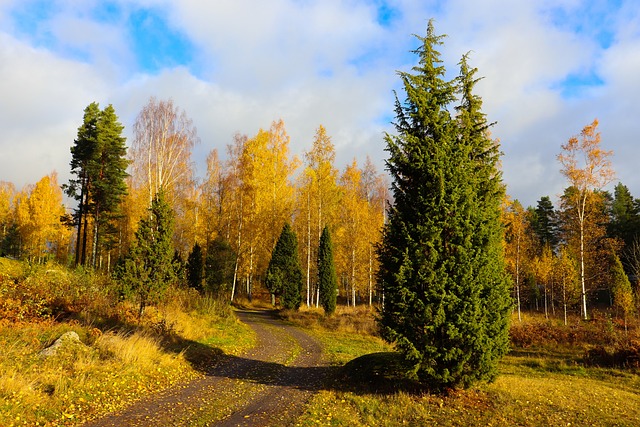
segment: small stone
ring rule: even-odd
[[[61,336],[50,346],[41,351],[40,354],[41,356],[48,357],[57,354],[60,349],[64,347],[75,346],[79,345],[84,346],[80,339],[78,334],[74,331],[70,331],[65,333]]]

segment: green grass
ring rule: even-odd
[[[581,361],[588,344],[582,342],[566,345],[555,342],[545,345],[542,338],[535,347],[517,348],[504,358],[500,365],[500,374],[494,383],[480,384],[471,389],[455,391],[442,395],[385,387],[372,392],[371,382],[366,375],[359,377],[353,373],[353,365],[384,373],[387,366],[395,363],[389,353],[369,356],[348,364],[335,384],[315,395],[297,425],[304,426],[475,426],[479,425],[496,426],[614,426],[636,426],[640,424],[640,377],[637,371],[585,366]],[[310,330],[323,344],[327,358],[339,365],[366,354],[389,351],[389,347],[376,337],[352,332],[348,333],[326,329],[316,323]]]

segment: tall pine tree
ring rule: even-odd
[[[404,102],[396,101],[396,135],[387,135],[388,169],[393,179],[392,188],[395,204],[391,207],[378,253],[380,264],[378,280],[385,299],[379,320],[384,337],[395,344],[413,368],[412,372],[418,380],[435,388],[466,387],[479,380],[491,380],[496,376],[498,359],[508,350],[508,315],[510,306],[509,287],[503,258],[500,206],[504,191],[498,166],[500,153],[497,144],[488,137],[488,124],[481,110],[481,99],[473,93],[476,70],[469,68],[466,56],[461,61],[460,77],[454,81],[447,81],[437,48],[443,44],[441,35],[436,35],[430,20],[426,37],[418,37],[422,44],[415,52],[420,60],[411,73],[399,72],[407,96]],[[451,115],[457,93],[460,97],[455,116]]]
[[[75,223],[77,228],[76,255],[76,264],[87,265],[88,242],[89,230],[92,238],[89,264],[95,267],[102,245],[108,250],[113,246],[115,230],[114,222],[121,214],[120,210],[122,201],[127,192],[125,180],[128,175],[126,171],[128,164],[126,157],[126,138],[121,135],[124,128],[119,121],[112,104],[100,111],[98,103],[92,102],[84,111],[83,123],[78,129],[77,137],[72,148],[71,173],[77,177],[70,180],[68,185],[64,186],[67,195],[78,201],[78,207],[75,213]]]
[[[554,251],[559,242],[559,230],[557,214],[551,200],[548,196],[543,196],[537,203],[537,205],[534,211],[535,213],[534,220],[532,226],[542,246],[548,246]]]
[[[70,179],[69,184],[63,186],[67,195],[77,200],[78,204],[74,217],[77,229],[76,237],[75,264],[85,264],[86,258],[86,246],[89,212],[90,191],[93,184],[93,177],[89,174],[90,164],[95,158],[98,144],[97,127],[100,111],[98,103],[93,102],[84,109],[83,123],[78,129],[77,137],[71,149],[72,159],[70,163],[72,175],[76,175],[76,179]]]

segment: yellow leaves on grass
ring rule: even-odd
[[[162,352],[157,341],[136,333],[130,335],[106,333],[97,338],[93,347],[87,347],[81,352],[63,352],[45,359],[37,355],[42,348],[41,342],[32,338],[44,335],[58,335],[59,325],[53,323],[37,327],[26,325],[21,331],[11,330],[12,335],[6,330],[0,330],[0,341],[10,342],[0,356],[0,425],[44,425],[53,426],[75,424],[118,409],[148,393],[159,390],[198,376],[182,355]],[[80,335],[91,335],[88,329]]]

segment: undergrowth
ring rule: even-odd
[[[251,330],[236,319],[228,303],[199,295],[195,290],[173,288],[168,294],[165,303],[157,307],[149,307],[140,319],[135,303],[120,299],[115,285],[107,277],[81,270],[72,271],[53,264],[38,266],[0,258],[0,390],[0,426],[29,425],[74,425],[121,408],[144,395],[202,375],[202,370],[221,353],[238,354],[255,344]],[[72,331],[77,332],[81,343],[64,347],[52,356],[45,356],[40,353],[63,334]]]

